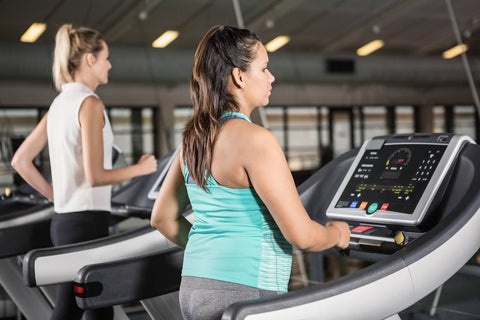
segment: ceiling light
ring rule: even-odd
[[[379,49],[383,47],[384,46],[384,42],[381,40],[375,40],[363,46],[356,51],[357,55],[362,56],[366,56]]]
[[[20,40],[23,42],[27,42],[31,43],[35,42],[46,29],[46,24],[44,23],[33,23],[21,37]]]
[[[277,50],[286,44],[290,41],[290,37],[289,36],[281,35],[283,36],[278,36],[269,42],[265,45],[266,50],[270,52],[273,52]]]
[[[463,53],[468,50],[468,46],[464,44],[460,45],[458,45],[451,48],[447,50],[442,53],[442,57],[445,59],[450,59],[458,55]]]
[[[154,41],[153,40],[152,46],[155,48],[164,48],[167,46],[177,38],[179,34],[179,32],[174,30],[167,30],[159,37]]]

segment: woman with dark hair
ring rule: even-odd
[[[109,215],[111,208],[111,185],[142,175],[156,171],[156,159],[151,155],[143,155],[137,164],[112,170],[112,159],[113,133],[103,103],[95,93],[96,87],[108,83],[108,72],[111,68],[108,47],[102,36],[98,31],[83,27],[75,28],[69,24],[61,26],[56,35],[53,68],[54,82],[59,94],[52,103],[48,112],[18,149],[12,160],[12,165],[28,183],[48,199],[54,202],[54,214],[51,225],[51,238],[55,246],[70,244],[108,236],[109,232]],[[55,306],[51,319],[73,320],[81,318],[84,311],[77,306],[73,289],[73,283],[64,283],[57,286]],[[46,146],[48,141],[52,185],[46,181],[33,164],[33,160]],[[86,320],[97,319],[106,320],[114,318],[112,307],[85,311]]]
[[[249,116],[254,109],[268,104],[274,78],[268,69],[268,55],[259,38],[249,30],[225,26],[215,26],[206,33],[196,50],[191,81],[191,95],[194,112],[184,131],[181,151],[177,155],[160,190],[152,212],[151,224],[170,240],[185,249],[180,296],[180,305],[184,319],[220,319],[225,308],[234,302],[287,292],[292,260],[292,244],[305,251],[319,251],[336,246],[340,248],[347,248],[350,234],[348,225],[343,222],[330,222],[325,227],[310,219],[301,202],[282,149],[271,132],[251,122]],[[195,216],[193,226],[181,214],[190,202]]]

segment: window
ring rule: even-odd
[[[114,144],[119,147],[127,164],[132,164],[136,162],[142,154],[156,154],[155,138],[154,109],[149,107],[138,108],[136,107],[107,107],[107,111],[114,135]]]
[[[326,119],[326,116],[322,118],[321,109],[315,106],[269,106],[264,109],[267,119],[268,125],[268,129],[274,134],[285,153],[289,166],[292,171],[308,170],[319,167],[320,157],[321,135],[322,119]]]
[[[384,106],[367,106],[363,107],[364,119],[364,139],[366,140],[372,138],[376,136],[383,135],[387,134],[388,130],[387,131],[386,114],[387,112]]]
[[[182,106],[174,109],[174,138],[173,136],[174,143],[174,147],[178,147],[182,142],[182,136],[185,125],[187,122],[191,117],[193,113],[193,108],[190,106]]]
[[[34,128],[44,113],[45,109],[43,108],[16,107],[14,108],[0,108],[0,187],[12,187],[19,178],[18,176],[10,164],[13,154],[18,147]],[[40,169],[40,170],[48,168],[48,152],[45,152],[35,159],[35,163]]]
[[[414,124],[415,123],[414,116],[414,108],[411,106],[396,106],[395,109],[395,119],[396,117],[395,128],[396,128],[395,133],[412,133],[415,131]]]
[[[454,106],[454,129],[455,133],[467,135],[475,139],[476,137],[476,121],[475,108],[472,106]]]
[[[106,108],[114,134],[114,142],[121,150],[125,159],[126,164],[131,164],[136,161],[143,153],[156,154],[155,138],[154,109],[150,107],[138,108],[130,108],[126,107],[116,108]],[[47,110],[47,108],[31,107],[14,107],[10,108],[0,108],[0,186],[5,187],[11,187],[15,182],[16,176],[15,171],[11,168],[10,163],[13,153],[25,138],[30,134]],[[42,170],[47,170],[49,167],[48,150],[46,148],[40,156],[35,159],[35,164]]]

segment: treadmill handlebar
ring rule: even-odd
[[[23,275],[25,285],[31,287],[56,284],[64,282],[73,281],[78,271],[83,267],[87,265],[110,262],[137,257],[148,254],[166,252],[173,248],[177,248],[177,246],[164,237],[161,233],[148,225],[131,231],[103,238],[70,245],[32,250],[25,255],[23,259]],[[193,221],[193,214],[189,212],[184,214],[188,220]]]
[[[31,287],[48,285],[71,281],[75,278],[77,271],[86,265],[112,261],[133,257],[137,255],[163,251],[176,246],[170,242],[159,232],[149,227],[142,227],[127,233],[81,243],[50,248],[45,248],[33,250],[27,253],[23,259],[23,275],[25,285]]]

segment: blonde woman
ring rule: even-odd
[[[108,46],[99,32],[85,27],[75,28],[67,23],[59,29],[56,35],[53,68],[53,76],[56,89],[60,92],[51,105],[48,112],[18,149],[12,160],[12,165],[25,180],[48,199],[54,202],[54,214],[51,225],[51,238],[55,246],[70,244],[94,239],[108,235],[109,221],[109,213],[111,209],[111,185],[142,175],[150,174],[156,170],[156,159],[151,155],[143,155],[137,164],[117,169],[112,169],[111,156],[113,133],[103,103],[95,93],[96,87],[108,83],[108,73],[111,68]],[[58,285],[55,307],[51,319],[80,319],[84,312],[76,305],[72,283]],[[33,164],[33,159],[46,147],[47,141],[52,175],[52,186],[47,182]],[[86,319],[98,319],[107,320],[113,317],[112,308],[85,311]]]

